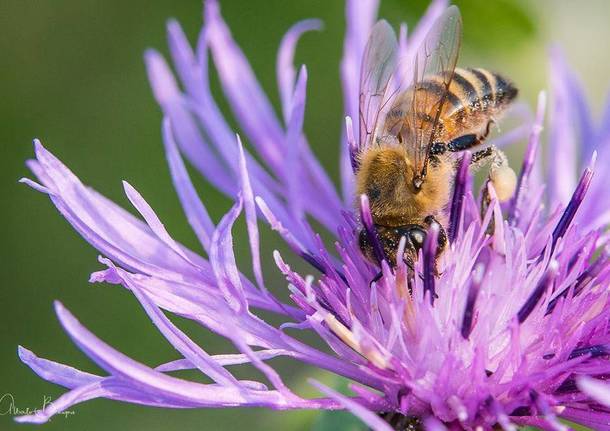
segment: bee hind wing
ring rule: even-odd
[[[390,78],[394,72],[396,63],[398,44],[395,32],[386,20],[380,20],[373,27],[365,48],[362,60],[360,78],[359,109],[360,148],[370,144],[379,119],[379,115],[383,105],[383,101],[386,97],[386,91]]]

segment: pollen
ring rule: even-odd
[[[377,367],[381,369],[388,369],[388,362],[376,348],[367,346],[366,349],[352,331],[336,319],[334,315],[326,313],[324,317],[324,320],[329,327],[343,342],[368,360]]]
[[[490,171],[490,178],[493,183],[498,199],[502,202],[509,200],[513,195],[516,189],[517,181],[517,177],[513,169],[506,165],[503,165]]]

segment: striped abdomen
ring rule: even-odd
[[[449,88],[449,92],[444,113],[445,117],[457,115],[463,111],[467,114],[473,113],[477,111],[494,111],[505,108],[516,96],[518,92],[511,82],[500,75],[483,69],[466,69],[456,68]]]
[[[388,133],[397,132],[402,129],[402,134],[412,132],[416,129],[427,129],[431,127],[436,117],[437,102],[444,96],[444,104],[438,120],[436,140],[446,142],[459,136],[472,133],[482,135],[486,128],[489,121],[498,117],[514,99],[518,92],[512,83],[500,75],[484,69],[468,69],[456,68],[448,90],[445,85],[446,75],[438,75],[427,77],[414,88],[410,88],[399,98],[390,111],[385,129]],[[413,108],[417,111],[414,117]]]
[[[468,69],[456,68],[449,89],[440,119],[442,124],[438,139],[442,141],[447,141],[461,135],[472,133],[483,134],[489,121],[499,116],[515,98],[518,91],[512,83],[500,75],[484,69]],[[423,82],[422,83],[422,91],[438,91],[438,85],[442,85],[442,78],[439,76]]]

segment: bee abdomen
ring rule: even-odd
[[[449,85],[447,87],[448,72],[428,76],[401,96],[389,112],[385,126],[385,134],[396,136],[406,122],[408,129],[420,129],[425,130],[428,126],[436,121],[436,109],[438,100],[443,100],[444,104],[437,127],[438,137],[453,137],[468,133],[478,133],[486,127],[490,120],[500,115],[517,96],[518,90],[512,83],[501,75],[481,68],[473,69],[456,68],[453,72]]]
[[[518,90],[511,82],[500,75],[489,71],[485,69],[478,68],[476,69],[456,69],[454,76],[454,80],[455,86],[460,88],[465,96],[464,105],[471,110],[480,110],[484,111],[493,110],[505,107],[517,96]]]
[[[476,113],[493,115],[507,106],[516,96],[518,92],[516,88],[511,82],[500,75],[481,68],[469,69],[456,68],[453,73],[451,82],[448,88],[441,84],[447,77],[446,73],[430,78],[420,84],[420,88],[439,97],[444,88],[447,92],[443,117],[448,118],[454,115],[462,116]]]

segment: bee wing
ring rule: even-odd
[[[401,136],[415,165],[415,171],[422,181],[425,176],[430,147],[439,131],[438,126],[441,113],[449,95],[449,87],[453,78],[460,47],[462,24],[459,9],[455,6],[450,6],[435,22],[415,54],[408,55],[400,60],[387,90],[389,101],[383,121],[383,131],[376,132],[396,137]]]
[[[388,83],[395,69],[397,54],[397,39],[394,31],[387,21],[381,19],[373,27],[365,48],[361,66],[360,81],[359,108],[360,147],[369,145],[377,125]]]

